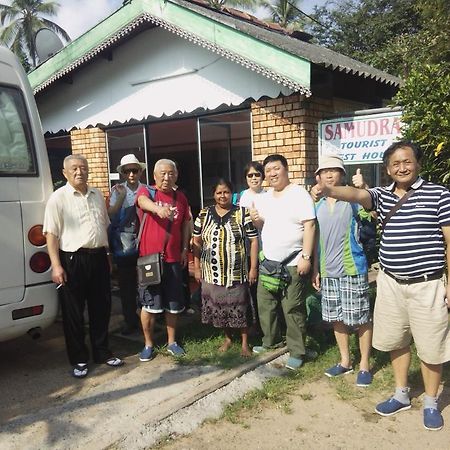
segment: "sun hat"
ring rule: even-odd
[[[146,170],[146,164],[139,161],[135,155],[133,154],[127,154],[121,158],[120,164],[118,165],[116,169],[118,173],[122,173],[122,170],[124,166],[132,164],[135,164],[140,166],[142,170]]]
[[[342,158],[337,155],[333,154],[328,154],[330,155],[324,155],[320,158],[319,165],[319,166],[315,172],[315,174],[318,174],[320,170],[325,169],[336,168],[341,169],[346,175],[346,171],[344,167]]]

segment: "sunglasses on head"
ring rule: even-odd
[[[251,178],[254,177],[259,178],[261,177],[261,173],[257,172],[253,172],[255,173],[249,173],[247,174],[247,178]]]
[[[136,168],[126,168],[128,169],[124,169],[123,172],[124,174],[128,174],[131,173],[135,174],[139,173],[140,169]]]

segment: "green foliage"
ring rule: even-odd
[[[349,0],[333,1],[329,0],[322,8],[315,8],[315,12],[312,16],[325,26],[313,23],[309,26],[308,30],[314,37],[318,43],[348,56],[367,63],[372,63],[378,52],[385,48],[389,50],[388,43],[398,36],[415,34],[420,27],[416,4],[419,0]]]
[[[64,38],[69,43],[70,38],[66,31],[58,25],[44,16],[56,16],[59,5],[56,1],[34,0],[13,0],[10,5],[0,4],[0,22],[2,26],[0,30],[0,42],[8,47],[26,64],[36,67],[37,55],[35,45],[35,34],[42,28],[48,28]]]
[[[419,17],[419,25],[418,29],[407,34],[400,34],[389,39],[367,59],[368,63],[394,74],[404,77],[408,76],[413,67],[422,64],[431,64],[445,62],[450,62],[450,3],[446,0],[417,0],[415,8]]]
[[[310,24],[308,30],[314,37],[318,43],[346,55],[396,75],[406,77],[416,63],[436,63],[444,61],[450,62],[450,3],[446,0],[342,0],[337,2],[329,0],[323,8],[316,8],[313,17],[323,24],[323,28],[316,23]]]
[[[326,26],[310,25],[311,31],[318,42],[337,51],[401,77],[406,81],[394,100],[395,105],[403,108],[404,137],[417,143],[424,149],[423,174],[429,180],[448,185],[450,180],[450,95],[448,87],[450,86],[450,2],[446,0],[343,0],[334,2],[328,1],[323,8],[316,8],[315,18]]]
[[[418,65],[413,68],[394,100],[396,105],[403,108],[403,121],[405,125],[403,132],[404,137],[413,141],[420,145],[424,151],[424,158],[422,164],[422,173],[426,179],[449,186],[450,180],[450,63],[441,63],[439,64],[428,64]]]
[[[236,7],[245,9],[251,11],[255,9],[258,3],[258,0],[207,0],[210,6],[216,9],[220,10],[223,6]]]
[[[300,11],[300,0],[261,0],[261,4],[265,9],[269,11],[270,17],[266,18],[265,21],[276,23],[289,30],[299,29],[303,29],[304,25],[304,16]]]

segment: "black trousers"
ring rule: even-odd
[[[137,272],[136,270],[137,256],[133,257],[121,258],[121,260],[117,262],[117,271],[122,310],[122,311],[126,324],[132,328],[137,328],[140,322],[136,313],[137,305]]]
[[[108,340],[108,329],[111,311],[110,269],[106,251],[102,250],[97,253],[85,253],[80,251],[73,253],[60,251],[61,263],[67,275],[67,283],[59,289],[59,293],[62,311],[63,326],[67,351],[69,360],[72,365],[89,361],[89,351],[85,343],[84,320],[85,307],[87,302],[89,321],[89,331],[93,360],[97,363],[103,363],[112,355],[109,349]]]

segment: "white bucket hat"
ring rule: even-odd
[[[133,154],[127,154],[121,158],[120,165],[118,165],[116,169],[118,173],[122,173],[122,170],[124,166],[132,164],[135,164],[140,166],[142,170],[146,170],[146,164],[139,161],[135,155]]]
[[[343,160],[338,155],[328,154],[330,155],[325,155],[321,157],[319,162],[319,166],[315,172],[316,176],[318,174],[320,170],[325,169],[337,168],[340,169],[346,174],[346,171],[343,164]]]

